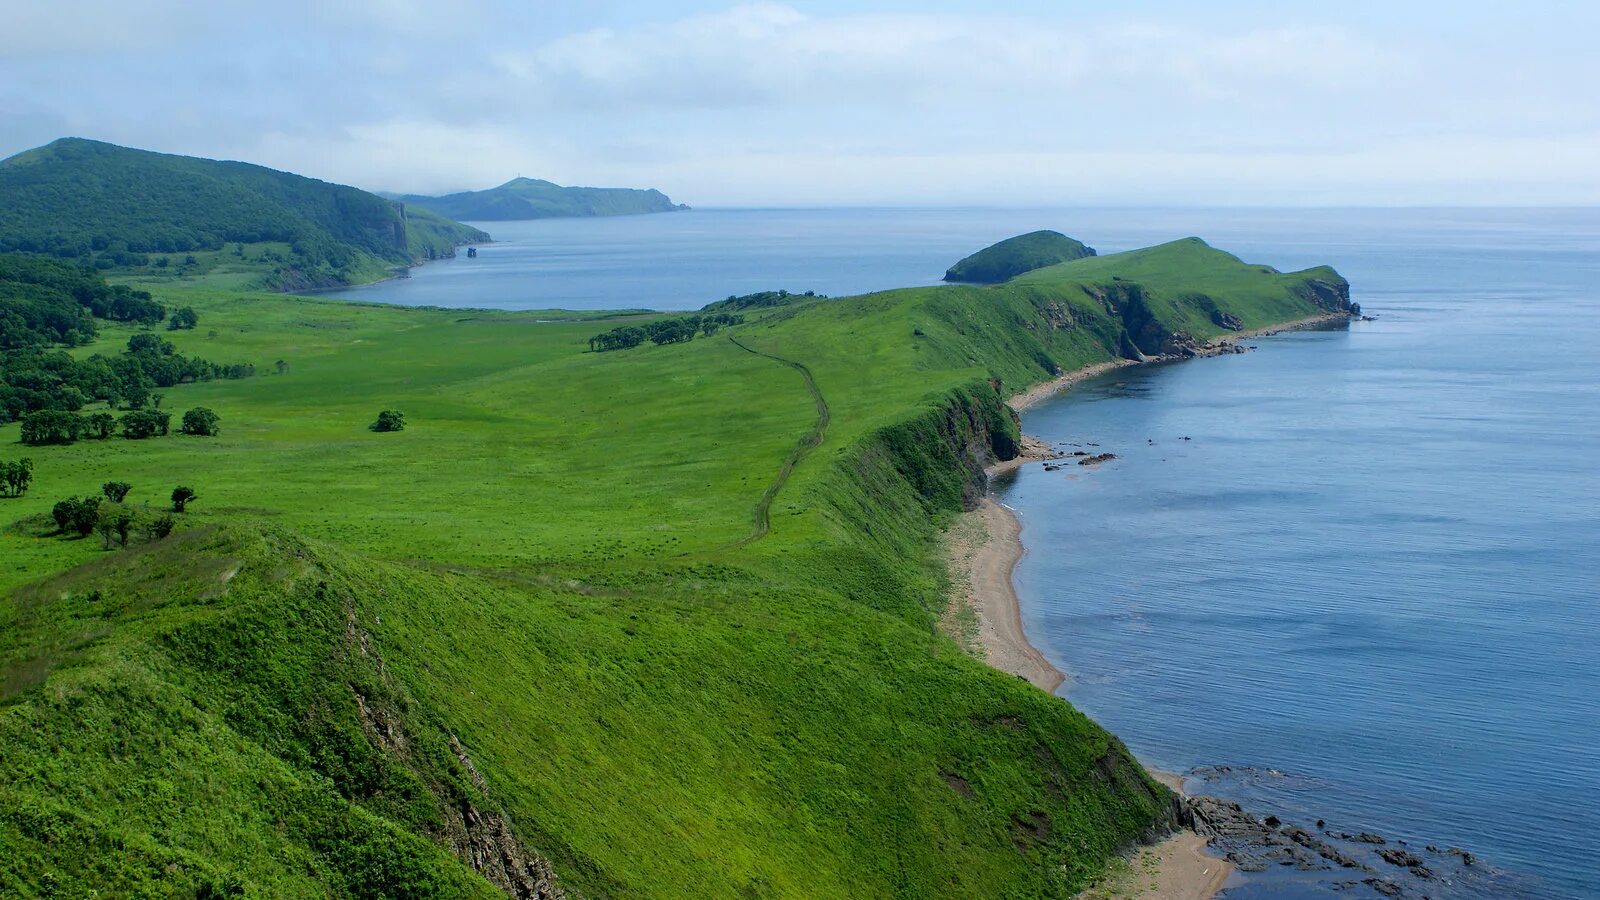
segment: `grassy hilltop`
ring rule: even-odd
[[[686,208],[673,203],[665,194],[653,189],[566,187],[545,180],[520,177],[493,188],[436,196],[414,195],[395,195],[397,199],[411,206],[421,207],[456,220],[475,221],[526,220],[547,218],[613,216],[677,211]]]
[[[396,267],[452,255],[459,244],[488,240],[487,234],[423,209],[413,209],[367,192],[241,162],[227,162],[143,151],[85,139],[64,138],[0,162],[0,252],[21,251],[83,261],[104,270],[162,282],[210,275],[217,286],[283,289],[358,283],[384,278]]]
[[[221,434],[20,448],[15,425],[0,427],[1,458],[32,456],[35,482],[26,497],[1,501],[0,698],[0,894],[234,893],[255,896],[648,896],[1071,896],[1120,847],[1168,821],[1169,798],[1108,734],[1066,704],[967,656],[935,627],[948,593],[935,552],[939,527],[980,489],[984,460],[1014,454],[1018,428],[1002,397],[1066,369],[1348,307],[1347,287],[1331,269],[1280,275],[1191,240],[1045,268],[1003,285],[918,288],[833,300],[793,296],[695,340],[587,353],[594,333],[683,316],[623,315],[596,322],[565,315],[398,308],[157,286],[157,300],[198,310],[200,326],[168,335],[181,354],[253,364],[264,375],[171,387],[167,408],[209,407],[221,415]],[[55,534],[50,505],[111,480],[131,482],[130,504],[158,506],[178,482],[200,494],[171,536],[117,550]],[[110,322],[74,356],[114,352],[143,326]],[[406,430],[382,435],[366,427],[381,408],[404,410]]]

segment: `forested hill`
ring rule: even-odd
[[[524,220],[546,218],[614,216],[677,211],[688,207],[676,204],[662,192],[652,189],[566,187],[543,180],[519,177],[493,188],[434,197],[421,195],[389,195],[411,206],[420,206],[457,220],[474,221]]]
[[[264,282],[272,286],[345,283],[381,277],[386,268],[451,255],[458,244],[489,239],[484,232],[370,193],[251,164],[162,154],[77,138],[64,138],[0,162],[0,251],[22,251],[80,260],[103,269],[207,267],[203,254],[231,249],[237,257],[260,265]],[[264,245],[247,255],[246,245]]]
[[[1097,255],[1093,248],[1055,231],[1041,230],[1003,240],[963,259],[947,270],[943,280],[957,283],[998,284],[1029,271]]]

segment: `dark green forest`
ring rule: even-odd
[[[452,254],[458,244],[489,239],[486,233],[360,190],[253,165],[156,153],[77,138],[65,138],[0,162],[0,252],[21,251],[83,261],[103,269],[152,265],[152,255],[221,250],[225,245],[276,242],[290,245],[289,266],[348,269],[373,258],[398,265]]]
[[[1055,231],[1041,230],[1003,240],[963,259],[947,270],[943,280],[955,283],[998,284],[1024,273],[1064,262],[1096,256],[1095,249]]]

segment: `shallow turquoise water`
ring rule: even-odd
[[[1290,819],[1474,850],[1508,877],[1455,895],[1600,897],[1600,869],[1591,848],[1600,820],[1600,382],[1600,214],[1461,213],[1461,221],[1377,225],[1351,213],[1234,241],[1255,247],[1249,258],[1278,264],[1308,245],[1347,275],[1374,322],[1258,340],[1258,353],[1117,372],[1027,413],[1024,430],[1051,441],[1094,442],[1122,458],[1093,471],[1026,469],[1002,494],[1023,518],[1027,554],[1016,575],[1029,635],[1072,678],[1060,692],[1118,734],[1147,762],[1175,771],[1226,764],[1236,771],[1196,787]],[[1296,895],[1312,891],[1302,878],[1290,887],[1246,884],[1239,896]]]
[[[1235,771],[1201,787],[1298,821],[1474,850],[1501,874],[1437,891],[1436,896],[1600,897],[1600,867],[1588,845],[1600,830],[1600,285],[1600,211],[1436,210],[718,210],[601,220],[487,224],[500,239],[478,258],[429,264],[409,279],[346,292],[351,298],[422,305],[534,308],[695,307],[728,294],[780,287],[838,295],[936,281],[951,262],[993,240],[1052,226],[1108,252],[1196,234],[1249,260],[1291,269],[1331,262],[1378,321],[1259,340],[1257,353],[1115,373],[1027,414],[1027,431],[1052,440],[1098,443],[1122,458],[1093,472],[1024,470],[1004,495],[1022,513],[1029,552],[1016,574],[1030,636],[1072,678],[1062,693],[1122,736],[1146,761],[1174,770],[1226,765]],[[1246,882],[1239,897],[1317,894],[1316,878]]]

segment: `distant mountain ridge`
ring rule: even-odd
[[[332,285],[381,277],[390,268],[453,255],[456,245],[489,240],[486,233],[356,188],[325,182],[248,163],[164,154],[79,138],[64,138],[0,162],[0,251],[21,251],[82,260],[103,269],[148,266],[151,254],[191,254],[222,250],[227,245],[278,245],[261,265],[269,269],[265,280],[274,287]]]
[[[565,187],[546,180],[519,177],[493,188],[434,196],[407,194],[383,194],[411,206],[419,206],[456,220],[469,221],[501,221],[569,217],[601,217],[678,211],[689,207],[674,202],[657,189]]]

